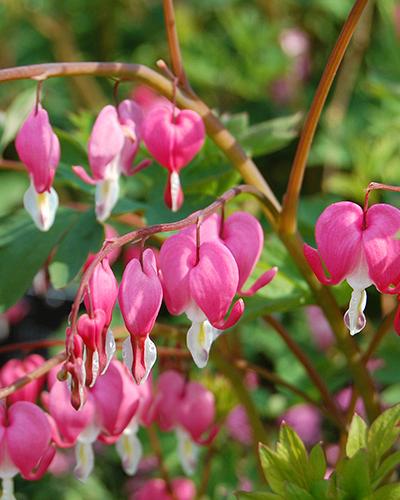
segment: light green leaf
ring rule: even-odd
[[[359,415],[355,414],[352,420],[350,427],[347,441],[346,446],[346,453],[349,458],[356,454],[357,451],[362,448],[367,448],[367,425],[363,419]]]
[[[380,488],[373,493],[373,499],[376,500],[399,500],[400,496],[400,483],[393,483],[395,484],[390,484],[386,485],[381,488]]]
[[[288,500],[314,500],[314,497],[306,490],[292,483],[287,483],[285,487],[285,499]]]
[[[400,464],[400,451],[396,451],[396,452],[392,454],[385,458],[374,475],[373,476],[373,486],[375,487],[395,468]]]
[[[100,249],[101,243],[104,238],[104,229],[102,225],[97,222],[93,210],[90,209],[79,217],[61,242],[54,257],[53,258],[49,268],[51,281],[55,288],[61,288],[67,285],[77,274],[87,259],[89,252],[94,253]]]
[[[312,482],[315,482],[323,479],[325,475],[327,466],[326,461],[325,455],[321,445],[317,443],[311,450],[308,460],[309,477]]]
[[[400,404],[387,410],[378,417],[372,424],[369,430],[367,439],[369,454],[370,469],[372,474],[378,468],[380,460],[386,451],[390,449],[397,439],[400,433],[400,427],[397,426],[400,419]]]
[[[10,105],[5,114],[2,136],[0,140],[0,152],[3,152],[5,148],[15,137],[24,120],[25,120],[35,104],[36,94],[36,86],[32,83],[32,87],[24,91],[20,92]]]
[[[284,497],[277,495],[273,493],[265,492],[238,492],[237,491],[236,496],[238,500],[284,500]]]
[[[366,450],[361,449],[351,458],[346,458],[339,462],[336,469],[336,479],[337,489],[340,494],[340,499],[344,500],[363,499],[372,493],[368,465],[368,458]]]

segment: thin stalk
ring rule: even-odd
[[[331,54],[324,71],[317,89],[303,128],[294,159],[284,200],[280,225],[280,231],[284,233],[292,234],[296,232],[297,228],[297,213],[299,197],[303,181],[307,161],[311,146],[320,117],[330,89],[336,74],[358,22],[367,4],[368,0],[356,0],[354,5],[345,23]]]
[[[167,468],[165,465],[162,452],[161,445],[157,432],[157,430],[154,424],[147,427],[147,431],[149,438],[150,444],[153,451],[157,458],[158,463],[161,475],[165,482],[169,493],[174,500],[177,500],[174,494],[172,487],[171,479]]]
[[[21,350],[19,351],[29,351],[64,345],[66,341],[59,339],[43,339],[37,341],[19,342],[0,346],[0,354]]]
[[[362,358],[363,363],[367,363],[375,353],[381,342],[386,335],[393,327],[393,321],[397,310],[396,306],[389,314],[387,314],[381,323],[373,337],[367,349],[363,355]]]
[[[292,353],[302,365],[307,373],[310,379],[320,393],[320,394],[325,406],[334,418],[336,423],[341,430],[345,429],[345,422],[331,395],[327,386],[316,370],[311,361],[306,354],[292,338],[280,322],[271,316],[264,316],[264,320],[276,331]]]

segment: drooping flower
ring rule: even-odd
[[[308,245],[304,245],[304,253],[307,260],[318,279],[324,284],[336,285],[346,279],[353,290],[348,310],[345,315],[344,320],[352,336],[364,328],[366,320],[363,312],[366,304],[366,294],[365,289],[373,283],[381,293],[397,293],[400,289],[399,283],[400,279],[400,241],[396,236],[400,228],[400,210],[387,204],[375,204],[364,213],[361,207],[351,202],[338,202],[327,207],[320,216],[316,225],[316,233],[317,251]],[[329,277],[325,274],[323,263],[329,273]]]
[[[145,117],[143,128],[143,140],[148,150],[160,164],[168,170],[168,180],[164,195],[165,204],[173,211],[177,211],[181,206],[184,198],[179,176],[180,170],[190,162],[202,147],[205,139],[205,128],[202,119],[196,112],[189,110],[180,110],[173,106],[165,105],[159,105],[151,108]]]
[[[51,445],[51,430],[49,422],[43,411],[33,403],[25,401],[19,401],[7,408],[0,404],[0,477],[3,482],[3,490],[2,499],[7,500],[15,500],[13,493],[13,477],[19,473],[26,479],[31,480],[39,479],[45,473],[55,454],[55,447]]]
[[[239,299],[234,305],[227,319],[225,319],[238,287],[239,279],[238,267],[230,250],[223,244],[217,241],[201,241],[198,248],[194,238],[182,232],[172,236],[165,241],[161,248],[159,258],[160,269],[163,285],[165,302],[170,313],[174,315],[181,315],[184,311],[192,323],[187,335],[187,345],[197,366],[204,367],[207,363],[212,342],[216,339],[220,332],[235,325],[240,318],[244,310],[243,300]]]
[[[44,363],[43,357],[37,354],[31,354],[23,360],[17,359],[11,359],[0,369],[0,383],[2,387],[6,387]],[[6,398],[9,404],[19,401],[27,401],[35,403],[44,384],[45,380],[44,376],[33,380],[29,383]]]
[[[151,249],[147,249],[143,252],[142,261],[135,258],[128,263],[124,271],[119,291],[119,303],[125,324],[130,334],[123,344],[123,350],[124,362],[131,371],[138,384],[146,380],[156,359],[156,347],[149,337],[160,309],[163,295],[162,287],[158,275],[155,256]]]
[[[133,168],[132,163],[138,150],[141,138],[141,128],[143,117],[140,107],[131,100],[123,100],[117,108],[108,104],[101,110],[95,122],[89,139],[88,150],[89,164],[92,171],[93,178],[81,166],[73,166],[74,171],[84,182],[96,186],[95,202],[96,206],[96,214],[99,221],[103,221],[108,218],[119,197],[119,178],[121,174],[131,175],[148,166],[149,162],[145,161]]]
[[[77,324],[77,330],[84,343],[86,363],[85,362],[86,374],[86,384],[90,386],[94,385],[98,375],[105,372],[115,351],[115,341],[112,332],[109,328],[112,320],[112,312],[116,302],[118,291],[118,284],[108,262],[108,258],[104,258],[95,268],[89,280],[88,291],[85,296],[84,301],[88,313],[81,315]]]
[[[130,500],[147,500],[151,499],[156,500],[170,500],[174,498],[177,500],[194,500],[196,496],[196,491],[194,483],[190,480],[186,478],[178,478],[180,477],[172,479],[171,484],[173,492],[173,498],[169,492],[167,485],[163,479],[151,479],[141,486],[139,490],[138,490],[130,496]]]
[[[59,141],[50,124],[47,112],[39,103],[31,112],[19,131],[16,138],[15,145],[20,159],[26,166],[30,174],[31,184],[24,196],[24,206],[32,218],[36,226],[43,231],[49,230],[53,223],[58,206],[58,195],[52,186],[54,175],[60,159],[60,146]]]
[[[301,438],[305,444],[311,446],[321,440],[322,434],[322,417],[318,409],[307,403],[302,404],[298,404],[288,409],[279,419],[279,423],[285,423],[292,427]]]

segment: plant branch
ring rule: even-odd
[[[354,5],[345,23],[328,61],[315,94],[311,107],[306,119],[297,148],[290,175],[287,190],[284,199],[280,228],[281,232],[291,234],[295,233],[297,228],[297,216],[298,202],[309,152],[322,111],[335,76],[362,13],[367,4],[368,0],[356,0]]]
[[[15,382],[8,386],[0,389],[0,400],[4,399],[29,383],[36,379],[37,379],[46,374],[53,368],[64,361],[65,361],[66,357],[66,352],[64,351],[46,361],[36,369],[28,373],[24,376],[16,380]]]
[[[390,313],[386,315],[376,332],[371,341],[367,349],[363,355],[362,360],[365,364],[369,361],[376,351],[379,345],[385,336],[393,327],[393,321],[397,310],[396,306]]]
[[[59,339],[42,339],[42,340],[23,342],[19,342],[0,346],[0,354],[21,350],[24,351],[29,351],[39,349],[43,349],[51,347],[60,346],[64,345],[66,341]]]
[[[177,500],[174,494],[172,487],[171,479],[168,470],[165,465],[163,458],[162,452],[161,445],[157,432],[157,430],[154,424],[147,427],[147,431],[151,447],[157,458],[158,463],[160,470],[161,475],[166,483],[168,491],[171,496],[174,500]]]
[[[345,429],[345,422],[342,415],[336,405],[330,394],[329,389],[314,367],[311,361],[306,354],[292,338],[280,322],[271,316],[264,316],[264,320],[277,332],[292,353],[302,365],[313,383],[320,393],[325,406],[332,415],[340,429]]]
[[[185,73],[183,66],[179,41],[176,26],[173,0],[163,0],[164,17],[165,21],[168,43],[173,72],[177,76],[179,81],[186,90],[190,91],[190,86]]]

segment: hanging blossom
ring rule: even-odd
[[[139,149],[143,116],[142,112],[139,106],[131,100],[123,100],[117,108],[109,104],[101,110],[95,122],[89,139],[88,148],[89,165],[92,171],[93,177],[89,175],[83,167],[74,165],[73,170],[84,182],[96,186],[95,201],[96,214],[99,221],[105,221],[110,215],[119,198],[119,179],[121,174],[128,176],[132,175],[151,164],[147,159],[133,168],[132,163]]]
[[[139,407],[139,395],[137,387],[125,366],[117,360],[113,360],[104,376],[100,377],[95,386],[85,390],[86,403],[80,411],[76,411],[70,404],[70,392],[66,383],[56,380],[54,376],[49,376],[50,392],[43,398],[48,409],[52,426],[53,439],[59,448],[68,448],[75,447],[76,465],[74,473],[80,480],[85,481],[92,471],[94,464],[93,444],[98,440],[106,444],[113,444],[119,440],[137,412]],[[134,447],[129,448],[125,447],[124,452],[125,463],[131,463],[136,460],[135,455],[136,451]]]
[[[118,299],[123,318],[130,335],[123,343],[123,354],[124,362],[131,371],[138,384],[146,380],[157,356],[156,347],[149,337],[161,306],[163,294],[162,287],[158,275],[155,255],[151,249],[145,249],[141,259],[134,258],[126,265],[120,286]]]
[[[191,110],[180,110],[171,104],[161,104],[156,104],[146,113],[143,125],[143,140],[148,150],[159,163],[168,170],[168,179],[164,194],[165,204],[173,211],[177,211],[182,205],[184,197],[181,186],[179,173],[194,157],[203,146],[205,138],[205,128],[201,117],[195,112]]]
[[[353,290],[351,296],[349,307],[343,318],[352,336],[361,331],[367,322],[364,313],[367,298],[365,289],[372,284],[382,293],[400,293],[400,241],[397,236],[400,229],[400,210],[388,204],[375,204],[364,212],[360,206],[351,202],[339,202],[331,205],[325,209],[318,219],[316,226],[316,236],[317,250],[308,245],[304,245],[304,254],[310,266],[321,283],[328,285],[336,285],[346,280]],[[325,275],[324,264],[330,276]]]
[[[0,461],[0,477],[2,481],[2,500],[16,500],[13,491],[13,478],[16,474],[20,473],[24,479],[33,480],[40,479],[46,471],[55,454],[55,448],[51,443],[51,428],[46,414],[35,404],[25,401],[18,401],[7,408],[0,403],[0,446],[1,450]]]
[[[4,364],[0,371],[0,387],[6,387],[12,384],[17,380],[23,377],[43,364],[45,360],[43,357],[37,354],[31,354],[23,360],[17,359],[11,359]],[[20,401],[27,401],[35,403],[42,389],[45,382],[45,376],[33,379],[33,380],[7,397],[7,403],[10,404]]]
[[[171,485],[173,496],[169,493],[168,486],[164,480],[157,478],[149,480],[142,485],[142,486],[129,497],[129,500],[147,500],[151,499],[158,500],[170,500],[174,498],[177,500],[194,500],[196,497],[196,489],[194,483],[189,479],[182,477],[172,478]]]
[[[53,224],[59,203],[58,196],[52,185],[56,169],[60,160],[60,146],[59,141],[50,124],[48,114],[39,103],[31,112],[20,129],[16,137],[15,146],[20,159],[27,167],[31,180],[30,186],[24,195],[24,207],[31,216],[36,226],[42,231],[48,231]]]
[[[159,375],[152,411],[152,417],[163,431],[175,430],[178,443],[178,453],[182,467],[185,473],[189,475],[193,474],[197,466],[199,446],[209,445],[217,435],[219,428],[215,423],[216,408],[214,395],[200,383],[191,381],[187,382],[179,372],[172,370],[168,370]]]
[[[221,217],[215,214],[205,220],[197,230],[195,226],[185,229],[168,239],[162,246],[159,257],[161,275],[164,291],[165,302],[170,313],[176,316],[185,312],[192,324],[187,335],[187,345],[197,366],[201,368],[207,365],[211,345],[222,331],[235,325],[244,312],[244,302],[240,298],[234,305],[227,319],[225,318],[236,293],[248,297],[270,282],[278,270],[273,268],[264,273],[248,290],[244,291],[243,287],[259,259],[263,246],[263,233],[257,218],[239,211],[222,223]]]

